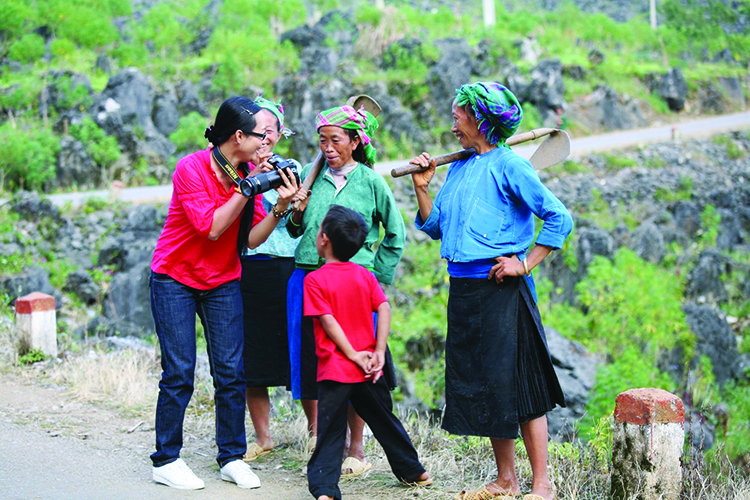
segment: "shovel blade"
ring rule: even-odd
[[[379,104],[371,97],[367,95],[356,95],[351,97],[346,101],[346,105],[358,110],[361,106],[366,111],[370,112],[374,116],[378,116],[382,110]]]
[[[529,160],[535,170],[541,170],[555,165],[565,160],[570,154],[570,138],[567,132],[563,130],[556,130],[547,137],[534,152]]]

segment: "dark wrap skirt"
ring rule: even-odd
[[[246,383],[247,387],[270,387],[279,386],[290,387],[289,350],[287,336],[287,282],[295,268],[294,257],[265,259],[249,258],[241,258],[242,267],[241,288],[244,312],[244,344],[243,355]]]
[[[494,280],[465,278],[451,278],[448,308],[448,328],[446,346],[446,405],[442,428],[453,434],[480,436],[501,439],[516,439],[519,426],[545,414],[557,405],[565,406],[564,396],[553,368],[538,310],[524,278],[505,277],[499,285]]]

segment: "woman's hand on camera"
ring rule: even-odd
[[[300,187],[295,176],[288,174],[285,169],[278,169],[278,172],[284,183],[276,189],[276,190],[279,195],[277,202],[277,208],[283,211],[287,209],[295,196],[300,191]]]
[[[249,174],[249,176],[253,176],[271,171],[274,167],[267,161],[273,154],[273,151],[258,150],[255,155],[255,159],[252,161],[255,167]]]
[[[427,170],[414,173],[412,175],[413,182],[415,187],[426,187],[431,180],[435,172],[436,167],[435,160],[430,158],[429,153],[425,152],[417,156],[410,161],[410,164],[421,166]]]

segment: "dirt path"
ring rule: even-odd
[[[132,432],[127,432],[143,421],[138,417],[128,418],[111,409],[96,405],[78,403],[70,400],[63,388],[37,385],[8,372],[0,374],[0,480],[3,499],[99,499],[108,498],[141,500],[148,499],[220,498],[225,499],[311,499],[307,491],[305,478],[299,473],[268,465],[254,466],[264,485],[258,490],[241,490],[234,485],[220,480],[213,444],[200,438],[187,440],[183,457],[206,483],[206,489],[198,491],[179,491],[152,482],[149,455],[153,450],[153,425],[144,423]]]
[[[197,475],[205,481],[206,489],[195,491],[176,490],[152,482],[149,456],[153,449],[154,437],[152,417],[146,419],[141,415],[129,416],[105,405],[75,402],[64,388],[42,382],[46,377],[35,376],[32,369],[0,369],[0,498],[11,500],[46,499],[104,499],[108,498],[129,500],[164,499],[262,499],[307,500],[311,498],[298,460],[288,461],[290,454],[280,450],[252,466],[263,482],[261,489],[243,490],[230,483],[220,480],[212,432],[191,431],[186,424],[186,440],[182,456]],[[399,486],[385,464],[380,464],[365,478],[341,482],[342,491],[348,500],[419,497],[433,499],[452,498],[454,493],[442,491],[438,488],[415,490]]]

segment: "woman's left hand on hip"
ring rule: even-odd
[[[522,262],[515,255],[511,257],[496,257],[497,264],[493,265],[488,276],[487,280],[494,278],[497,283],[501,283],[506,275],[516,277],[525,275],[525,272]]]

